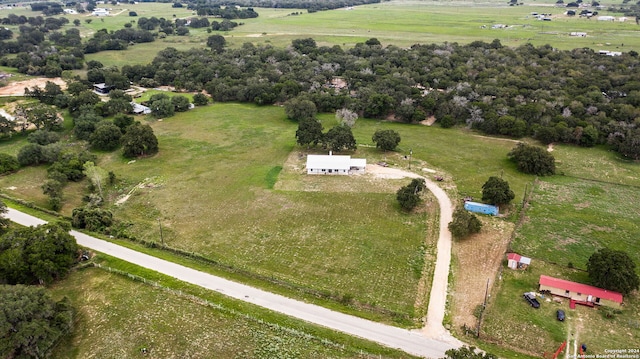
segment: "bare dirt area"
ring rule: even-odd
[[[455,241],[453,247],[452,254],[456,260],[456,265],[454,269],[456,279],[451,289],[452,306],[451,311],[454,331],[460,332],[460,328],[465,324],[470,327],[476,327],[477,320],[473,313],[476,307],[484,302],[487,280],[491,288],[504,256],[514,224],[496,218],[484,217],[479,216],[483,223],[482,232],[462,241]]]
[[[421,125],[432,126],[436,121],[436,120],[435,116],[431,116],[424,120],[419,122]]]
[[[0,88],[0,96],[24,96],[25,88],[32,89],[36,87],[44,88],[48,80],[60,86],[64,91],[67,85],[65,81],[61,78],[57,77],[58,78],[36,78],[28,80],[21,81],[11,82],[6,86]]]

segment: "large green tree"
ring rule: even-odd
[[[5,174],[11,172],[17,171],[20,167],[20,165],[16,157],[5,153],[0,153],[0,174]]]
[[[104,150],[109,151],[113,150],[119,146],[121,137],[122,137],[122,132],[120,128],[112,122],[108,121],[101,121],[96,127],[95,131],[90,135],[89,140],[92,147],[99,150]]]
[[[121,139],[123,150],[123,156],[129,158],[155,154],[158,150],[158,141],[152,129],[149,125],[144,125],[138,122],[127,127],[126,132]]]
[[[14,286],[8,285],[0,285],[0,358],[47,358],[51,349],[61,337],[69,333],[73,324],[73,311],[66,297],[57,302],[50,298],[44,288],[39,287],[18,285]]]
[[[225,45],[226,47],[226,39],[221,35],[212,35],[207,38],[207,46],[210,47],[213,52],[218,53],[222,53],[224,50]]]
[[[342,125],[338,125],[330,129],[324,136],[324,145],[329,149],[334,151],[349,150],[356,150],[356,143],[355,138],[350,127]]]
[[[63,277],[76,262],[78,248],[74,237],[67,232],[71,229],[68,223],[59,222],[47,224],[36,227],[21,228],[10,231],[0,238],[0,283],[21,284],[50,283],[54,280]]]
[[[508,182],[498,177],[492,176],[485,183],[482,187],[482,201],[492,204],[498,205],[501,204],[506,204],[515,198],[515,194],[510,188]]]
[[[304,119],[314,119],[317,113],[317,109],[315,103],[307,99],[299,98],[295,98],[288,101],[284,104],[286,114],[288,118],[296,121],[300,121]]]
[[[640,285],[640,280],[635,270],[636,264],[626,252],[604,248],[591,255],[587,264],[587,269],[591,281],[593,285],[610,290],[616,291],[624,294],[628,294],[635,289],[638,289]]]
[[[547,151],[543,148],[522,143],[518,143],[508,154],[508,158],[512,161],[516,163],[518,170],[525,173],[542,176],[555,174],[555,158]]]
[[[398,132],[388,129],[390,130],[377,130],[372,137],[372,141],[376,144],[376,147],[381,149],[385,151],[393,151],[397,147],[401,140],[401,138]]]
[[[315,146],[323,141],[322,125],[319,121],[313,118],[306,118],[299,121],[298,129],[296,131],[296,138],[299,145],[308,147],[311,145]]]
[[[472,234],[480,232],[482,224],[478,218],[472,213],[468,211],[463,207],[459,207],[454,211],[453,215],[452,222],[449,223],[448,227],[452,234],[454,238],[462,239]]]
[[[420,196],[420,192],[424,190],[426,186],[424,179],[413,179],[411,183],[399,189],[396,194],[396,198],[399,204],[403,210],[408,211],[412,210],[419,204],[421,200]]]

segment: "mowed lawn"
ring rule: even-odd
[[[69,297],[76,312],[75,328],[72,335],[64,339],[57,347],[52,356],[56,358],[131,358],[145,356],[141,351],[146,348],[150,358],[265,358],[284,357],[307,358],[356,358],[360,356],[341,346],[313,338],[302,332],[268,324],[233,311],[215,308],[149,285],[133,281],[125,277],[95,268],[89,268],[71,273],[69,277],[53,286],[52,290],[54,298]]]

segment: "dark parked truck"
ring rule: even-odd
[[[540,304],[536,298],[535,294],[533,293],[527,292],[529,293],[524,293],[523,296],[528,303],[534,308],[539,308],[540,306]]]

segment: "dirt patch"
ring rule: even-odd
[[[424,120],[419,122],[421,125],[432,126],[436,121],[436,120],[435,116],[431,116]]]
[[[482,232],[462,241],[454,241],[452,255],[456,258],[455,279],[451,292],[452,304],[451,308],[453,325],[452,330],[460,332],[462,326],[475,327],[477,322],[474,312],[475,308],[484,302],[487,280],[489,280],[489,293],[501,265],[514,224],[495,218],[479,216],[483,223]]]
[[[6,86],[0,88],[0,96],[24,96],[25,88],[32,89],[36,87],[44,88],[47,81],[53,82],[58,85],[64,90],[66,89],[67,85],[65,81],[58,77],[56,78],[36,78],[28,80],[21,81],[11,82]]]

